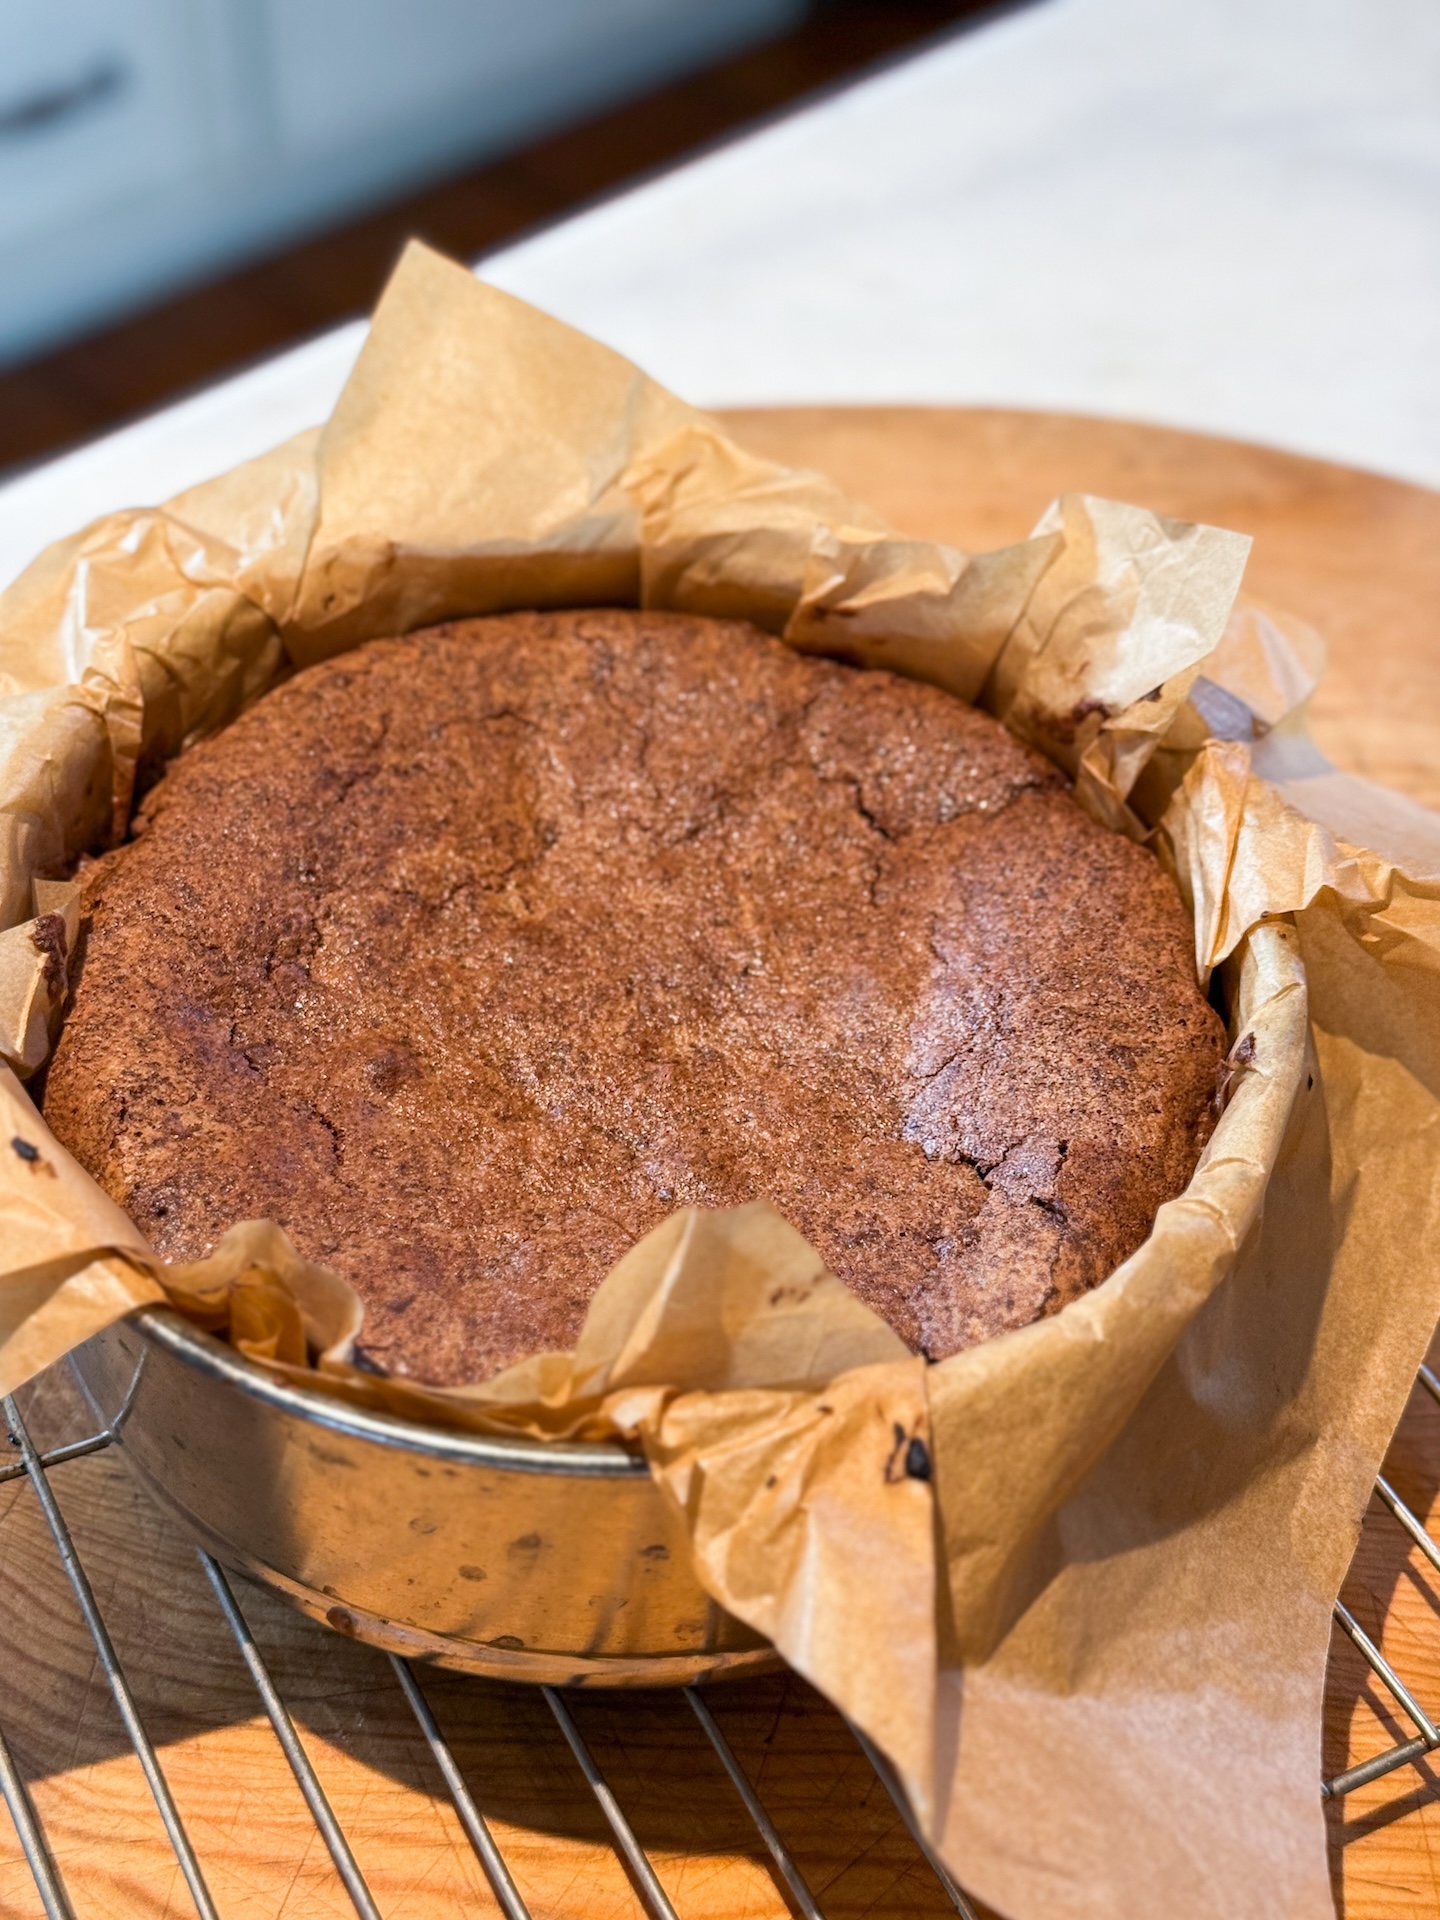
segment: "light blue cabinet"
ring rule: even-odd
[[[804,0],[0,0],[0,362],[13,361],[186,281],[463,163],[478,160],[783,27],[804,11]]]

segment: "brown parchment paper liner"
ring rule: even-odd
[[[269,1367],[332,1393],[455,1424],[637,1441],[688,1525],[698,1577],[719,1602],[762,1632],[884,1747],[953,1868],[972,1890],[1015,1917],[1330,1913],[1318,1791],[1320,1701],[1330,1612],[1371,1482],[1440,1305],[1440,1274],[1423,1258],[1440,1214],[1440,835],[1435,818],[1332,771],[1307,743],[1302,712],[1320,666],[1315,637],[1260,607],[1230,615],[1247,543],[1087,497],[1057,501],[1026,543],[979,557],[898,536],[823,480],[754,458],[623,360],[415,247],[388,288],[353,376],[327,425],[158,508],[111,516],[42,555],[0,609],[0,1049],[16,1071],[0,1073],[0,1385],[9,1388],[124,1311],[165,1298]],[[1069,770],[1084,804],[1115,829],[1152,842],[1194,907],[1198,969],[1222,968],[1235,1040],[1228,1105],[1190,1186],[1116,1275],[1058,1317],[928,1368],[822,1268],[814,1251],[764,1204],[668,1219],[606,1277],[573,1354],[546,1354],[455,1394],[373,1379],[348,1364],[359,1303],[266,1222],[239,1223],[205,1262],[168,1269],[48,1133],[16,1077],[35,1070],[63,1010],[75,894],[46,876],[123,834],[135,790],[190,740],[224,724],[284,672],[372,636],[505,606],[635,602],[753,618],[797,645],[925,677],[987,707]]]

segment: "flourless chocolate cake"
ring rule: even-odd
[[[1055,1310],[1101,1280],[1145,1238],[1157,1207],[1188,1181],[1207,1129],[1224,1034],[1194,981],[1189,927],[1170,882],[1149,854],[1089,821],[1056,771],[989,718],[930,686],[805,656],[743,624],[613,610],[474,619],[371,645],[301,673],[176,764],[145,802],[137,839],[90,872],[80,978],[44,1096],[48,1123],[168,1258],[198,1258],[238,1219],[274,1217],[307,1255],[347,1276],[366,1302],[362,1357],[376,1368],[441,1384],[476,1380],[533,1351],[573,1345],[593,1291],[617,1257],[675,1207],[770,1200],[911,1346],[936,1358]]]

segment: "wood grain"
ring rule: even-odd
[[[1078,487],[1241,528],[1257,539],[1248,582],[1254,592],[1311,620],[1331,643],[1332,673],[1316,705],[1316,732],[1338,762],[1440,803],[1440,497],[1385,480],[1253,448],[1129,425],[990,412],[802,410],[732,416],[736,430],[758,450],[828,471],[907,530],[979,549],[1023,536],[1053,493]],[[188,1545],[130,1483],[118,1459],[103,1454],[56,1468],[53,1479],[222,1912],[235,1920],[342,1920],[351,1910]],[[0,1486],[0,1716],[79,1914],[126,1920],[192,1911],[30,1488],[20,1479]],[[385,1660],[311,1626],[255,1589],[241,1588],[243,1605],[386,1920],[445,1920],[497,1910]],[[950,1909],[842,1722],[796,1678],[740,1681],[712,1695],[717,1716],[829,1916],[926,1916]],[[433,1706],[537,1920],[628,1920],[643,1913],[596,1808],[540,1697],[525,1691],[436,1674],[425,1681]],[[685,1920],[776,1920],[790,1911],[745,1813],[684,1703],[673,1696],[588,1697],[576,1704],[582,1728]],[[1346,1920],[1390,1920],[1440,1908],[1440,1771],[1406,1767],[1329,1810],[1337,1901]],[[1432,1711],[1440,1710],[1440,1582],[1377,1505],[1348,1579],[1345,1598]],[[1408,1735],[1347,1641],[1333,1650],[1324,1729],[1327,1774]],[[1440,1523],[1440,1408],[1417,1394],[1392,1448],[1388,1470],[1400,1494]],[[30,1414],[43,1445],[74,1436],[85,1420],[61,1372],[31,1391]],[[41,1909],[9,1825],[0,1819],[0,1915],[37,1916]]]

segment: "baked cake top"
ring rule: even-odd
[[[930,686],[803,655],[741,623],[615,610],[496,616],[375,643],[301,673],[177,763],[145,802],[135,841],[90,870],[80,978],[44,1093],[48,1123],[168,1258],[196,1259],[237,1219],[274,1217],[307,1255],[346,1275],[367,1303],[362,1355],[375,1367],[442,1384],[476,1380],[533,1351],[574,1345],[591,1294],[619,1254],[675,1207],[769,1199],[911,1346],[937,1358],[1054,1310],[1103,1278],[1145,1238],[1157,1206],[1183,1189],[1205,1136],[1224,1035],[1193,977],[1190,930],[1172,885],[1152,857],[1082,815],[1058,772],[984,715]]]

